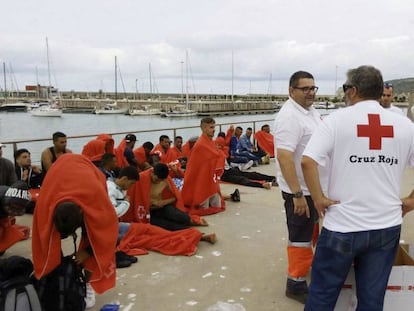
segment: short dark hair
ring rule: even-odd
[[[154,147],[153,143],[149,141],[146,142],[144,142],[143,147],[143,148],[148,150],[152,150]]]
[[[74,234],[77,228],[81,227],[83,224],[83,214],[81,209],[78,205],[73,202],[69,201],[65,201],[58,204],[54,212],[53,218],[53,222],[61,236],[61,238],[65,238],[70,235]]]
[[[378,100],[382,96],[383,92],[384,85],[382,75],[379,70],[372,66],[363,65],[357,68],[352,69],[348,70],[347,75],[347,83],[353,86],[357,89],[359,97],[363,99],[369,99]]]
[[[169,169],[167,165],[163,163],[158,163],[154,166],[153,171],[153,172],[158,178],[163,179],[167,178],[169,174]]]
[[[202,118],[200,122],[200,126],[202,126],[204,124],[211,124],[216,123],[214,119],[210,117],[204,117],[206,118]]]
[[[178,138],[179,139],[183,140],[183,137],[181,136],[176,136],[174,139],[175,142]]]
[[[159,138],[159,142],[161,142],[165,139],[168,139],[169,141],[169,136],[165,135],[161,135]]]
[[[217,137],[221,137],[225,138],[226,136],[226,134],[225,133],[221,131],[221,132],[218,133]]]
[[[247,127],[246,131],[247,130],[253,131],[252,130],[252,128],[251,127]]]
[[[267,127],[271,128],[270,127],[269,124],[264,124],[263,126],[262,124],[261,130],[262,130]]]
[[[134,180],[138,181],[139,179],[139,174],[137,168],[133,166],[126,166],[121,169],[118,175],[118,178],[125,176],[129,179],[127,180]]]
[[[314,79],[313,75],[308,72],[304,71],[297,71],[290,77],[289,84],[290,87],[294,87],[298,86],[300,78],[301,79]]]
[[[57,141],[59,138],[63,138],[67,137],[66,134],[65,134],[62,132],[58,131],[58,132],[53,133],[52,137],[53,141]]]
[[[30,156],[30,151],[29,153],[28,149],[22,148],[21,149],[17,149],[14,153],[14,159],[17,160],[17,159],[20,155],[24,153],[28,153]]]
[[[238,126],[235,128],[243,131],[243,128],[240,126]]]

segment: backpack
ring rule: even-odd
[[[35,280],[34,283],[42,306],[44,311],[84,311],[86,306],[85,300],[86,292],[86,280],[82,269],[73,259],[75,252],[71,255],[65,256],[62,253],[61,263],[53,270],[39,280]],[[76,235],[73,235],[75,250],[76,252]]]
[[[20,256],[11,256],[11,257],[0,260],[0,311],[42,311],[39,299],[30,277],[33,271],[33,265],[31,260]]]

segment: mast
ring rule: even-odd
[[[152,98],[152,92],[153,94],[152,87],[152,76],[151,63],[149,63],[149,77],[150,93],[150,98]]]
[[[115,56],[115,103],[117,100],[117,56]]]
[[[188,67],[189,59],[188,50],[186,50],[186,109],[189,109],[189,91],[188,78],[189,74],[188,73],[189,69]]]
[[[234,53],[232,49],[232,68],[231,66],[232,75],[231,92],[231,101],[234,106]]]
[[[48,39],[46,36],[46,44],[47,60],[48,78],[48,84],[47,95],[47,99],[50,99],[51,87],[51,83],[50,66],[49,49],[48,43]]]

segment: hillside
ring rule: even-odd
[[[414,93],[414,78],[405,78],[403,79],[388,80],[384,82],[392,83],[393,87],[394,95],[402,94],[403,93],[407,94],[410,93]]]

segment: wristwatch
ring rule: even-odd
[[[303,196],[303,192],[301,191],[297,191],[299,192],[293,193],[293,197],[296,198],[302,198]]]

